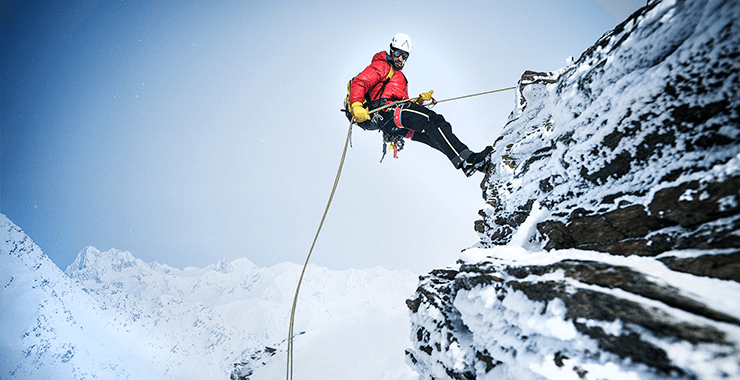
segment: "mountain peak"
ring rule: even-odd
[[[105,281],[107,277],[116,275],[127,269],[138,267],[151,267],[141,260],[134,257],[130,252],[112,249],[102,252],[98,249],[89,245],[79,252],[75,260],[67,268],[65,272],[69,277],[77,279],[85,278],[88,279],[94,279],[98,282]]]

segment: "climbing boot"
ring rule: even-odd
[[[489,157],[493,150],[492,146],[487,146],[484,150],[478,153],[474,153],[470,154],[462,165],[462,169],[466,176],[470,177],[477,171],[484,171]]]

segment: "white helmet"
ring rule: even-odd
[[[410,54],[412,51],[412,42],[410,38],[407,34],[403,33],[399,33],[394,35],[392,41],[390,45],[392,49],[396,49],[404,51]]]

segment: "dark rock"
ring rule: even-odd
[[[740,251],[727,254],[705,255],[697,257],[686,258],[666,257],[659,259],[663,263],[672,270],[680,272],[709,277],[740,282]]]

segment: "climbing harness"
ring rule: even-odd
[[[322,217],[312,243],[304,264],[297,284],[290,315],[288,338],[286,374],[286,380],[293,380],[294,340],[294,323],[299,292],[309,261],[324,223],[335,194],[342,171],[348,148],[351,142],[352,127],[355,123],[352,116],[349,126],[341,158],[332,189]],[[403,149],[404,141],[404,137],[409,138],[411,136],[387,136],[391,139],[386,141],[387,134],[384,133],[384,156],[389,147],[385,144],[390,144],[391,148],[394,152],[394,157],[397,157],[397,152]],[[369,114],[374,114],[382,110],[390,108],[402,103],[418,101],[419,97],[392,102],[376,108],[369,111]],[[514,89],[514,87],[495,90],[448,99],[437,101],[434,104],[443,102]],[[345,112],[349,112],[348,105],[344,106],[348,108],[341,111]]]

